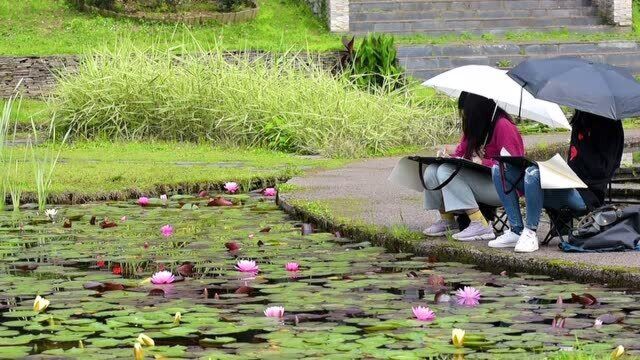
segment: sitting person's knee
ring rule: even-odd
[[[447,180],[454,172],[455,171],[455,167],[451,165],[447,164],[443,164],[437,168],[437,177],[438,181],[443,182]]]
[[[529,166],[525,171],[524,181],[527,183],[539,182],[540,178],[539,168],[536,166]]]

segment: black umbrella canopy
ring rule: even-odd
[[[621,119],[640,115],[640,85],[628,70],[606,64],[597,63],[574,57],[557,57],[559,58],[526,60],[508,72],[508,75],[521,85],[536,98],[571,107],[576,109],[614,119]]]

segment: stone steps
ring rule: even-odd
[[[365,34],[371,32],[398,34],[414,34],[439,35],[453,33],[467,33],[482,34],[486,33],[501,34],[506,32],[527,30],[538,31],[546,31],[564,28],[574,32],[606,31],[610,27],[604,26],[596,8],[590,0],[349,0],[349,32],[356,34]]]
[[[580,43],[536,43],[514,44],[476,45],[415,45],[399,46],[398,51],[399,62],[405,69],[409,75],[419,79],[427,79],[455,67],[472,64],[485,65],[504,68],[509,68],[528,58],[546,58],[560,56],[576,56],[627,68],[636,74],[640,74],[640,43],[633,41],[604,41],[602,42]]]
[[[508,18],[467,18],[402,20],[368,21],[351,21],[351,32],[355,33],[378,32],[401,34],[421,33],[426,34],[440,34],[453,32],[488,33],[495,33],[504,29],[549,29],[596,26],[600,25],[600,19],[592,16],[579,16],[577,17],[530,17]]]
[[[497,19],[520,18],[553,18],[594,17],[598,14],[595,8],[582,8],[554,9],[534,9],[512,10],[508,11],[502,10],[480,10],[466,11],[462,10],[454,11],[418,11],[406,10],[384,11],[375,11],[371,10],[358,12],[351,15],[351,21],[355,23],[359,22],[382,21],[397,21],[408,20],[434,21],[448,19],[454,20],[459,19]]]
[[[592,6],[591,0],[350,0],[349,3],[350,10],[356,11],[360,11],[372,8],[383,10],[413,10],[417,11],[434,10],[442,11],[447,10],[487,10],[504,9],[508,10],[531,9],[570,8],[588,6]]]

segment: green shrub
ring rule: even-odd
[[[226,59],[218,48],[198,54],[178,54],[153,48],[143,50],[123,46],[114,51],[103,51],[83,59],[77,74],[62,75],[50,105],[57,115],[58,132],[64,133],[70,128],[72,137],[84,138],[188,140],[195,141],[207,140],[219,145],[229,144],[259,147],[334,157],[363,156],[383,153],[394,147],[409,145],[427,145],[442,141],[453,131],[450,115],[455,113],[451,101],[436,100],[424,105],[418,104],[407,91],[369,93],[360,90],[344,77],[336,78],[319,65],[299,58],[300,54],[286,54],[275,61],[266,58],[250,59],[240,56]]]
[[[369,34],[367,37],[363,38],[353,57],[350,76],[360,87],[368,89],[379,89],[394,90],[405,85],[403,78],[403,69],[398,65],[397,51],[394,44],[394,40],[393,36]]]

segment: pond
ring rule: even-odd
[[[170,197],[165,206],[160,199],[152,199],[147,207],[138,206],[135,201],[60,207],[53,223],[34,211],[23,211],[19,221],[8,211],[1,215],[0,278],[0,358],[52,356],[83,359],[132,358],[135,340],[142,332],[154,340],[155,346],[141,346],[146,358],[261,359],[344,358],[416,359],[464,354],[465,359],[511,359],[523,352],[529,360],[562,350],[571,350],[578,342],[581,349],[609,354],[618,343],[631,351],[640,347],[640,294],[529,275],[482,272],[470,265],[441,262],[408,254],[393,254],[366,242],[357,243],[333,233],[313,232],[309,225],[296,222],[278,209],[272,200],[256,195],[230,196],[235,206],[209,207],[204,199],[185,196]],[[482,293],[478,304],[459,305],[454,291],[468,285]],[[155,285],[148,280],[154,271],[170,270],[176,279],[172,284]],[[411,307],[428,306],[436,315],[432,321],[416,321]],[[235,269],[238,260],[255,260],[259,273],[241,272]],[[465,329],[464,347],[456,348],[450,340],[453,328]],[[43,296],[51,304],[39,314],[33,309],[35,295]],[[270,306],[284,306],[284,317],[269,318],[263,312]],[[299,262],[298,271],[286,271],[285,263]],[[603,321],[601,326],[593,327],[596,319]]]

